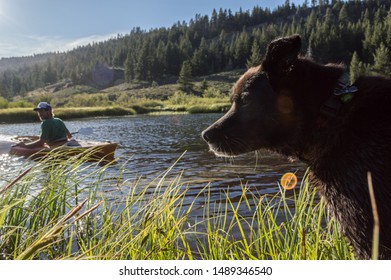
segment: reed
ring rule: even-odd
[[[227,259],[290,259],[353,259],[351,249],[346,243],[335,221],[327,215],[323,201],[318,199],[315,188],[310,187],[306,180],[295,190],[289,192],[282,189],[275,195],[260,195],[243,184],[241,196],[233,198],[229,195],[229,189],[221,191],[219,200],[212,200],[210,184],[206,184],[203,190],[198,193],[198,199],[189,204],[185,199],[190,188],[182,179],[182,174],[174,174],[171,166],[159,176],[143,186],[141,180],[129,181],[124,176],[128,171],[124,166],[91,164],[83,163],[83,157],[64,160],[54,153],[32,166],[31,170],[6,183],[7,188],[0,194],[0,259],[151,259],[155,260],[190,259],[218,260]],[[191,212],[204,208],[202,216],[196,218]],[[117,190],[114,195],[105,191],[108,187]]]

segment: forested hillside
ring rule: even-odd
[[[39,56],[38,62],[32,62],[32,57],[5,59],[0,59],[0,97],[10,100],[16,96],[22,96],[31,90],[61,81],[66,81],[73,85],[78,84],[88,84],[100,88],[111,86],[115,81],[122,82],[143,81],[153,85],[176,81],[183,65],[190,66],[193,76],[202,76],[214,73],[253,66],[260,63],[267,45],[273,38],[298,33],[303,37],[303,53],[321,62],[342,62],[351,67],[352,77],[364,72],[369,73],[376,72],[386,75],[391,73],[390,51],[391,41],[391,12],[389,0],[342,1],[336,0],[321,0],[303,1],[302,5],[296,6],[287,0],[285,4],[272,11],[258,6],[249,11],[234,11],[216,8],[210,16],[204,15],[197,15],[188,22],[178,22],[169,28],[160,28],[147,31],[135,28],[127,34],[102,42],[98,42],[63,53],[53,53]]]

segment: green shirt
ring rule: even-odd
[[[46,141],[50,142],[58,140],[66,140],[67,138],[67,133],[70,133],[69,132],[62,120],[58,118],[52,118],[44,120],[41,124],[41,138],[45,140]]]

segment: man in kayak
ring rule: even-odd
[[[61,119],[54,117],[53,110],[50,104],[46,102],[41,102],[32,110],[36,111],[41,121],[41,134],[38,140],[26,144],[22,142],[16,145],[18,146],[30,148],[35,148],[42,147],[46,144],[50,146],[55,145],[60,145],[65,143],[72,137],[69,131]]]

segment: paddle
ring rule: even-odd
[[[90,127],[86,127],[84,128],[80,128],[78,131],[70,133],[73,135],[75,134],[90,135],[93,133],[93,129]]]
[[[10,140],[8,140],[10,141],[0,140],[0,154],[5,154],[9,152],[13,144],[14,146],[15,142]]]

